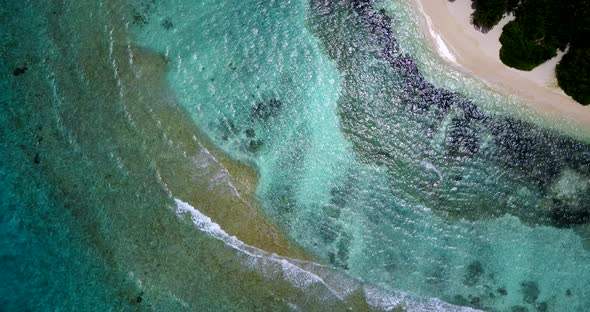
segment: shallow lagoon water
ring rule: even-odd
[[[10,308],[27,302],[32,310],[47,307],[106,309],[233,310],[323,310],[362,309],[455,310],[432,297],[463,306],[501,311],[515,309],[577,311],[588,305],[587,206],[590,153],[587,145],[488,108],[504,99],[467,83],[452,83],[457,75],[439,76],[441,64],[425,62],[417,47],[425,44],[399,33],[412,18],[400,3],[353,1],[179,1],[146,1],[83,3],[63,1],[3,5],[2,20],[11,31],[2,36],[3,72],[2,142],[3,202],[3,276],[13,282],[2,289],[3,306]],[[13,76],[14,67],[28,67],[24,74]],[[257,170],[257,181],[253,172],[236,161],[249,164]]]

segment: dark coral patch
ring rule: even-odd
[[[549,307],[547,303],[546,302],[542,302],[536,305],[536,310],[539,312],[544,312],[549,311]]]
[[[549,216],[551,224],[556,227],[563,228],[571,227],[577,225],[584,224],[590,222],[590,207],[573,207],[557,199],[554,199],[553,202],[554,205],[550,212]]]
[[[502,296],[506,296],[508,293],[505,287],[502,287],[497,289],[498,294],[500,294]]]
[[[465,272],[463,283],[467,286],[473,286],[479,282],[481,276],[484,272],[483,266],[480,261],[476,260],[467,266],[466,274]]]
[[[167,30],[171,30],[174,26],[170,19],[165,19],[161,24],[162,27]]]
[[[278,114],[283,106],[283,103],[277,99],[272,98],[268,100],[255,103],[252,109],[252,116],[260,119],[265,120],[269,119],[270,117],[278,115]]]
[[[252,138],[256,136],[255,130],[251,128],[248,128],[245,132],[245,133],[248,138]]]
[[[257,152],[261,149],[264,144],[265,143],[261,140],[251,140],[248,145],[248,150],[253,153]]]
[[[540,291],[536,282],[532,281],[525,281],[521,283],[521,291],[523,295],[523,300],[528,303],[533,303],[537,301]]]
[[[18,76],[24,74],[28,69],[27,65],[22,67],[16,67],[18,68],[14,69],[13,74],[14,76]]]
[[[476,154],[479,150],[480,144],[480,140],[475,129],[473,129],[471,124],[468,119],[458,118],[453,118],[452,123],[453,127],[449,134],[449,136],[447,140],[451,154],[456,155],[468,155],[470,156]]]
[[[512,312],[528,312],[528,309],[526,307],[522,306],[513,306],[511,309]]]

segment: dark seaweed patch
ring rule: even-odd
[[[452,128],[449,134],[447,142],[448,142],[449,148],[451,155],[466,155],[470,156],[476,154],[479,150],[480,141],[478,136],[475,130],[471,126],[470,122],[466,119],[462,118],[454,118],[452,121]]]
[[[140,294],[133,298],[131,301],[132,304],[140,304],[143,300],[143,295],[144,295],[143,291],[141,292],[140,293]]]
[[[161,25],[164,29],[169,30],[171,30],[174,26],[171,20],[169,19],[164,19],[166,20],[162,21]]]
[[[465,272],[463,283],[467,286],[472,286],[476,285],[479,281],[481,276],[484,272],[484,270],[483,266],[480,261],[476,260],[469,264],[466,269],[466,274]]]
[[[250,140],[248,144],[248,151],[255,153],[259,151],[262,147],[264,144],[265,143],[261,140],[260,139],[256,140]]]
[[[471,295],[468,296],[469,301],[469,305],[475,308],[482,308],[482,304],[481,299],[479,296]]]
[[[338,235],[336,231],[328,224],[325,224],[320,227],[319,232],[321,238],[322,238],[323,242],[328,244],[333,242],[337,239]],[[334,257],[331,261],[333,264],[335,261],[335,254],[333,253],[332,253]]]
[[[331,241],[336,242],[331,247],[332,251],[328,252],[328,257],[331,264],[335,266],[346,270],[348,267],[347,263],[350,245],[350,238],[346,232],[344,232],[340,229],[334,229],[332,235],[335,235]]]
[[[551,224],[556,227],[565,228],[590,222],[590,207],[585,207],[581,208],[576,206],[572,206],[568,204],[563,201],[554,198],[553,201],[554,206],[552,208],[549,215]]]
[[[455,295],[451,301],[451,303],[461,306],[467,306],[470,304],[468,300],[464,297],[461,295]]]
[[[542,302],[538,304],[535,307],[538,312],[544,312],[549,311],[549,307],[547,303],[548,302]]]
[[[148,22],[146,16],[138,11],[136,10],[134,10],[132,16],[133,21],[132,23],[137,26],[140,27],[146,26]]]
[[[140,28],[143,28],[143,26],[147,25],[149,20],[155,9],[155,0],[146,0],[148,1],[141,2],[132,8],[131,15],[132,20],[132,24]]]
[[[343,234],[339,241],[337,245],[337,252],[338,262],[343,269],[348,269],[348,265],[346,263],[348,259],[349,250],[350,246],[350,239],[345,231]]]
[[[255,130],[251,128],[247,128],[249,129],[246,129],[245,133],[248,138],[254,138],[256,135]]]
[[[512,312],[528,312],[528,309],[527,308],[523,306],[518,305],[516,306],[512,306],[511,309]]]
[[[525,281],[521,283],[521,291],[523,295],[523,300],[526,302],[531,304],[537,301],[540,291],[536,282],[532,281]]]
[[[28,67],[26,66],[21,66],[23,67],[18,67],[14,69],[13,74],[14,76],[18,76],[24,74],[28,69]]]
[[[265,101],[261,101],[254,104],[252,108],[252,116],[265,121],[269,119],[270,117],[278,115],[281,110],[283,106],[283,103],[277,99],[273,98]]]
[[[482,299],[478,296],[472,295],[468,295],[468,298],[463,297],[465,296],[459,295],[455,295],[452,299],[448,300],[452,303],[456,305],[463,306],[468,306],[479,309],[482,309],[483,307]]]

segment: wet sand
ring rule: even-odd
[[[411,0],[412,6],[416,12],[423,32],[433,48],[445,62],[457,69],[480,79],[493,90],[509,96],[516,96],[530,109],[554,120],[558,119],[560,123],[572,123],[574,133],[577,128],[583,128],[585,133],[590,127],[590,106],[585,107],[574,101],[559,88],[554,73],[555,65],[559,62],[562,53],[529,72],[516,70],[505,65],[499,60],[499,52],[501,45],[499,41],[502,27],[511,20],[513,16],[507,16],[488,33],[484,34],[474,28],[470,23],[471,1],[467,0],[458,0],[452,3],[447,0]]]

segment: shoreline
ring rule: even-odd
[[[164,56],[132,45],[131,49],[133,57],[134,68],[122,71],[122,78],[132,84],[135,75],[141,76],[145,88],[144,93],[149,95],[142,101],[128,99],[128,109],[134,116],[147,115],[145,107],[149,97],[161,100],[146,106],[153,112],[162,128],[154,129],[144,122],[142,126],[143,131],[149,129],[156,133],[163,130],[174,145],[176,152],[168,152],[165,161],[158,156],[154,156],[163,188],[180,197],[192,205],[200,208],[202,212],[212,219],[231,235],[254,247],[289,258],[307,261],[318,260],[290,239],[285,233],[268,219],[258,202],[255,194],[258,181],[258,174],[255,168],[248,164],[232,159],[212,143],[192,121],[188,114],[176,101],[175,97],[167,87],[164,76],[169,61]],[[214,183],[220,176],[224,177],[222,183]]]
[[[94,88],[106,94],[102,96],[119,105],[108,106],[92,112],[99,113],[112,109],[110,125],[117,131],[102,133],[111,136],[112,144],[119,144],[116,157],[123,168],[136,175],[145,174],[144,183],[158,185],[160,193],[158,199],[169,204],[173,195],[196,207],[221,226],[231,235],[237,237],[249,245],[286,257],[302,260],[317,260],[314,256],[293,241],[266,216],[256,197],[258,175],[255,167],[231,158],[209,140],[180,105],[166,83],[165,77],[169,62],[166,56],[137,46],[125,22],[125,16],[119,12],[104,16],[106,25],[111,29],[107,38],[101,37],[102,33],[93,27],[93,20],[88,21],[74,14],[82,14],[84,7],[76,7],[71,19],[84,22],[78,27],[85,44],[94,49],[82,49],[71,57],[87,76],[89,82],[100,87]],[[49,20],[51,36],[64,56],[69,56],[68,51],[74,51],[68,44],[71,39],[61,38],[72,26],[66,23],[62,26],[57,16],[50,15]],[[116,1],[107,1],[108,12],[117,12]],[[140,158],[137,148],[127,148],[127,146],[141,146],[142,152]],[[166,210],[166,217],[176,218],[175,214]],[[118,92],[107,93],[114,88],[119,88]],[[76,129],[76,123],[65,127]],[[84,115],[73,115],[73,119]],[[124,115],[115,118],[122,111]],[[153,171],[146,174],[143,170]]]
[[[576,102],[568,96],[558,87],[554,72],[555,65],[559,62],[564,53],[559,52],[557,56],[529,72],[517,70],[504,65],[499,58],[499,50],[501,46],[499,39],[503,26],[514,18],[506,15],[495,27],[485,34],[474,28],[470,22],[471,4],[469,0],[459,0],[452,2],[445,0],[410,0],[411,7],[415,11],[421,31],[432,50],[448,65],[483,82],[491,89],[501,94],[518,98],[524,107],[529,109],[546,120],[569,126],[568,132],[585,141],[590,141],[590,131],[579,131],[583,130],[590,130],[590,106],[584,106]],[[558,126],[562,132],[564,127]],[[551,128],[558,128],[554,124]]]

